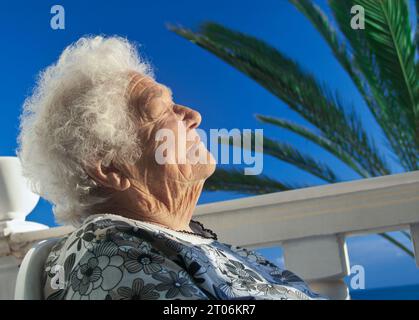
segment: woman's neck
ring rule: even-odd
[[[189,225],[197,202],[202,190],[203,185],[203,181],[192,184],[183,186],[183,188],[173,188],[167,192],[167,187],[156,192],[144,191],[141,187],[134,184],[129,190],[115,194],[109,200],[102,204],[94,206],[94,213],[113,213],[130,219],[148,222],[154,224],[177,231],[192,231]]]

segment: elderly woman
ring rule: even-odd
[[[25,175],[31,181],[33,190],[51,202],[57,221],[77,226],[76,231],[59,241],[53,248],[46,262],[44,295],[48,299],[313,299],[322,298],[310,290],[304,281],[289,271],[283,270],[253,251],[218,242],[216,234],[191,218],[205,181],[215,170],[214,159],[199,140],[196,130],[202,120],[200,114],[196,111],[173,102],[169,88],[155,81],[149,66],[139,56],[134,46],[124,39],[116,37],[82,38],[64,50],[58,61],[41,74],[33,94],[25,102],[21,125],[19,154]],[[189,138],[185,147],[178,142],[164,153],[174,161],[161,164],[156,161],[156,152],[164,141],[155,138],[161,129],[170,129],[176,137],[183,129]],[[200,152],[207,161],[193,162],[190,154]],[[178,161],[182,152],[187,161]]]

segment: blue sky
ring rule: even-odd
[[[176,1],[72,1],[0,2],[0,27],[2,38],[0,88],[0,100],[2,113],[0,119],[0,156],[15,155],[18,118],[24,98],[30,93],[37,73],[56,60],[63,48],[83,35],[90,34],[120,35],[139,43],[141,54],[154,65],[157,80],[171,87],[176,102],[198,109],[203,116],[202,129],[215,128],[263,128],[265,135],[289,142],[333,166],[344,181],[359,178],[339,161],[312,144],[283,130],[262,125],[255,120],[254,113],[284,117],[303,124],[308,124],[276,98],[245,76],[210,54],[167,30],[165,23],[177,23],[193,28],[205,21],[213,21],[258,37],[267,41],[287,55],[297,60],[304,67],[339,93],[348,105],[353,104],[371,134],[377,138],[378,145],[383,143],[380,132],[351,81],[336,62],[327,46],[308,21],[286,0],[261,0],[256,2],[248,0]],[[367,271],[367,288],[419,283],[419,272],[414,266],[413,260],[377,236],[350,238],[348,244],[351,263],[364,265]],[[306,184],[322,184],[320,180],[289,165],[266,156],[264,160],[264,174],[285,181]],[[27,219],[54,226],[50,205],[42,199]],[[65,7],[65,30],[51,30],[50,25],[50,7],[56,3]],[[200,203],[236,198],[243,195],[221,192],[203,193]],[[280,250],[271,249],[262,251],[274,260],[279,258]],[[390,162],[394,172],[400,172],[401,168],[397,164]],[[327,9],[325,0],[316,1],[322,8]]]

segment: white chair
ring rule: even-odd
[[[43,300],[43,285],[42,281],[44,269],[44,265],[50,251],[53,246],[59,239],[51,239],[47,240],[43,240],[30,249],[25,256],[20,266],[16,281],[15,292],[15,300]]]

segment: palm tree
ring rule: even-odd
[[[196,32],[180,26],[168,26],[172,31],[212,53],[250,77],[288,105],[314,126],[314,130],[283,118],[257,114],[258,121],[288,130],[316,144],[342,161],[361,178],[374,177],[393,173],[388,164],[388,157],[393,157],[405,171],[419,170],[419,91],[417,77],[419,66],[415,58],[419,35],[416,29],[416,37],[412,36],[408,3],[404,0],[327,0],[340,33],[333,27],[331,22],[321,9],[310,0],[288,0],[306,17],[322,36],[331,49],[334,56],[352,80],[384,134],[386,142],[384,146],[390,155],[386,157],[381,153],[373,139],[365,130],[359,118],[352,108],[344,104],[339,97],[293,60],[265,42],[253,37],[215,23],[203,23]],[[287,184],[265,176],[246,176],[235,170],[218,169],[205,185],[206,190],[222,190],[253,194],[259,194],[293,189],[300,186]],[[335,170],[326,163],[319,161],[286,143],[264,137],[264,152],[318,177],[330,184],[341,181]],[[365,8],[365,29],[355,30],[351,29],[351,9],[355,4]],[[387,233],[381,235],[413,257],[412,251]],[[409,232],[402,232],[406,237],[410,238]],[[416,0],[416,12],[419,8],[418,0]]]

